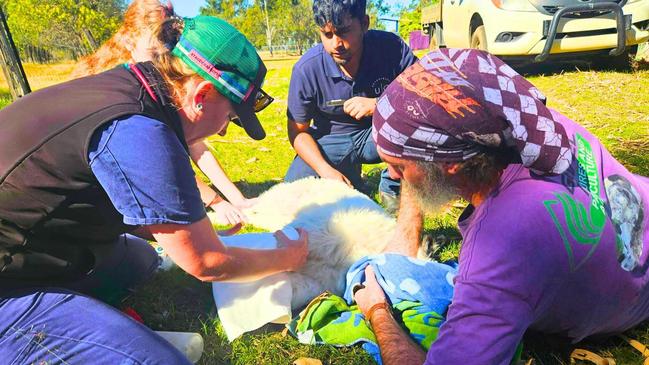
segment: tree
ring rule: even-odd
[[[272,46],[273,42],[272,42],[275,31],[275,27],[271,26],[270,23],[268,11],[267,2],[266,0],[261,0],[263,5],[263,12],[266,28],[266,37],[268,49],[272,57],[273,53],[273,48]]]
[[[366,12],[370,18],[370,29],[376,29],[385,30],[385,26],[383,22],[379,21],[380,17],[386,14],[390,7],[384,3],[384,0],[371,0],[367,2]]]
[[[409,38],[409,36],[412,31],[421,30],[421,2],[418,0],[413,0],[409,5],[401,10],[399,17],[399,33],[402,38],[407,41]]]
[[[264,15],[261,4],[256,3],[247,8],[238,21],[239,26],[237,27],[258,49],[268,42]]]
[[[0,59],[3,72],[6,80],[9,86],[10,92],[14,100],[25,95],[31,91],[23,68],[10,32],[8,28],[1,4],[0,5]]]
[[[288,46],[295,47],[300,55],[310,45],[314,43],[317,38],[317,29],[313,19],[312,6],[312,0],[273,0],[273,8],[271,14],[271,22],[275,30],[275,34],[279,42]]]
[[[227,21],[240,31],[258,48],[265,46],[272,52],[273,46],[278,44],[295,46],[300,54],[309,46],[318,40],[317,28],[313,19],[312,0],[206,0],[206,5],[200,9],[201,14],[217,16]],[[371,19],[371,27],[380,29],[383,25],[377,21],[378,17],[386,13],[388,8],[382,0],[372,0],[368,2],[367,12]]]
[[[309,0],[296,0],[291,8],[289,15],[290,16],[289,23],[291,27],[291,33],[298,49],[299,54],[301,54],[312,44],[319,40],[318,33],[312,14],[312,2]]]
[[[241,22],[240,16],[244,13],[247,8],[245,0],[206,0],[206,6],[200,8],[200,14],[205,15],[209,15],[218,17],[227,21],[238,29],[237,24]]]
[[[60,49],[81,53],[89,52],[92,48],[93,41],[100,43],[110,37],[120,24],[122,15],[126,5],[124,0],[50,0],[46,1],[34,0],[3,0],[7,13],[8,23],[13,32],[16,45],[23,52],[29,49],[36,48],[44,50],[50,53]]]

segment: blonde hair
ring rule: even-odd
[[[114,35],[92,54],[85,57],[80,60],[75,67],[71,75],[74,78],[91,75],[107,70],[119,64],[131,60],[132,56],[130,51],[126,45],[135,43],[137,39],[147,32],[153,31],[164,21],[173,15],[173,9],[170,4],[164,5],[158,0],[134,0],[127,9],[124,15],[124,21],[122,25]]]
[[[152,62],[163,77],[173,103],[178,107],[186,94],[184,86],[191,79],[200,76],[177,57],[173,56],[170,51],[174,47],[183,31],[184,23],[180,17],[174,15],[171,5],[164,5],[158,0],[135,0],[126,10],[123,23],[115,35],[102,45],[95,53],[80,60],[72,73],[72,77],[80,77],[96,74],[133,59],[130,51],[125,44],[133,44],[147,33],[151,34],[150,47],[155,50],[152,55]]]
[[[153,38],[154,42],[161,44],[164,51],[156,53],[153,58],[152,62],[165,81],[168,90],[173,103],[178,107],[183,99],[186,95],[185,85],[192,79],[197,78],[202,80],[202,77],[188,66],[179,58],[173,55],[171,51],[179,39],[184,28],[184,22],[181,18],[173,17],[162,21],[153,31]]]

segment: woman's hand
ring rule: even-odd
[[[254,198],[248,199],[249,198],[244,198],[240,200],[232,203],[237,208],[242,211],[242,210],[247,209],[252,207],[256,204],[258,203],[258,198]]]
[[[224,200],[210,206],[215,213],[216,217],[216,222],[223,225],[235,225],[241,223],[246,223],[249,221],[245,215],[241,210],[241,209]]]
[[[281,231],[276,231],[274,234],[278,242],[278,248],[286,251],[285,261],[287,270],[285,271],[296,271],[303,266],[306,262],[308,254],[308,234],[305,230],[298,228],[299,236],[297,240],[291,240]]]

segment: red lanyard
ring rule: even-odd
[[[148,82],[145,78],[140,69],[134,64],[124,64],[125,67],[130,70],[134,73],[136,77],[144,87],[147,92],[150,96],[155,102],[159,102],[157,97],[151,88]]]

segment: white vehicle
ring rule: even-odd
[[[535,61],[544,61],[551,55],[562,55],[578,53],[606,54],[624,57],[639,44],[649,39],[649,0],[442,0],[442,2],[422,8],[422,30],[431,36],[431,43],[441,46],[456,48],[475,48],[485,50],[495,55],[516,58],[534,56]]]

